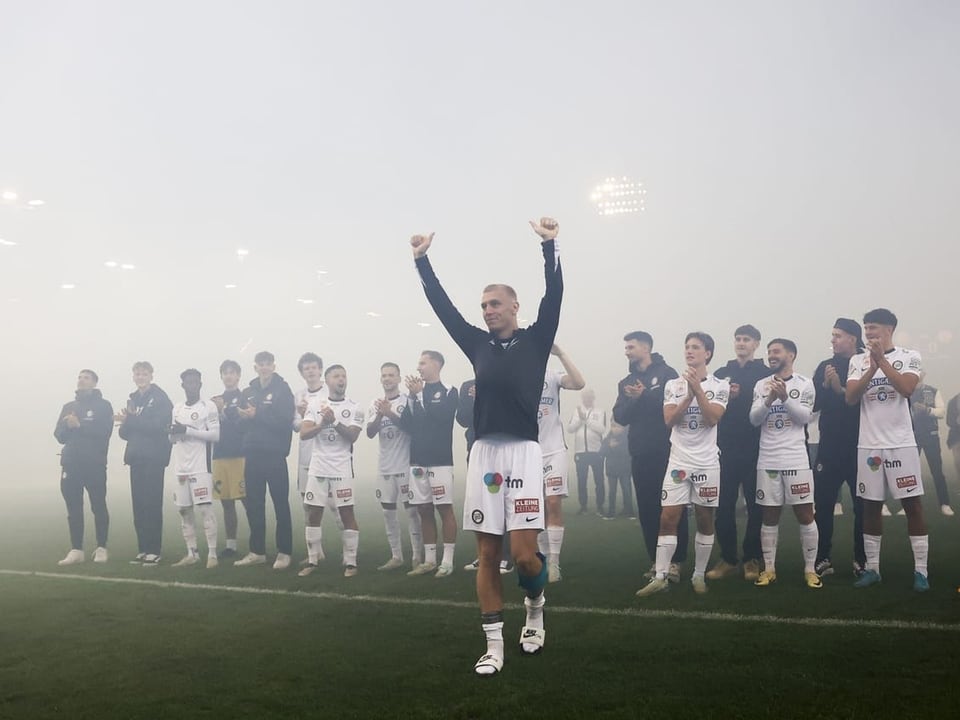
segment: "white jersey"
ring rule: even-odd
[[[547,370],[544,378],[542,395],[540,400],[538,416],[539,434],[539,442],[543,456],[562,451],[566,451],[567,447],[565,443],[562,420],[560,414],[560,396],[561,384],[564,374],[553,370]]]
[[[812,380],[795,372],[786,382],[787,402],[776,401],[767,407],[766,402],[773,376],[758,381],[754,387],[753,401],[750,413],[750,421],[761,428],[758,463],[759,470],[790,470],[809,469],[809,456],[806,449],[805,426],[811,421],[815,399],[815,388]]]
[[[306,402],[308,406],[322,402],[328,399],[328,387],[324,384],[319,389],[312,391],[304,387],[295,394],[295,406],[293,424],[293,430],[299,433],[304,418],[301,417],[298,408],[302,403]],[[314,438],[299,441],[298,467],[306,467],[310,465],[314,446]]]
[[[859,438],[858,447],[862,449],[892,449],[916,446],[908,398],[899,393],[879,368],[870,381],[868,387],[861,400]],[[895,371],[919,376],[922,370],[921,357],[917,351],[896,347],[885,355]],[[850,362],[848,380],[858,380],[869,371],[870,360],[868,352],[852,356]]]
[[[719,450],[717,444],[717,425],[709,426],[702,421],[702,411],[695,396],[686,410],[683,418],[672,428],[670,464],[691,468],[711,468],[719,464]],[[701,384],[709,402],[726,408],[729,398],[729,381],[725,379],[721,380],[709,373]],[[669,380],[664,387],[664,405],[678,405],[688,394],[688,382],[682,378]]]
[[[330,477],[353,478],[353,445],[332,426],[326,426],[314,438],[314,445],[311,460],[309,464],[309,475],[315,477]],[[363,428],[363,415],[357,404],[348,399],[334,401],[328,400],[311,402],[303,419],[319,425],[323,422],[322,410],[328,406],[332,409],[337,422],[347,427]]]
[[[381,475],[393,475],[410,472],[410,436],[400,429],[398,422],[388,417],[381,417],[378,432],[379,454],[379,471]],[[390,400],[391,411],[398,416],[406,405],[408,398],[406,394],[401,393],[395,398]],[[371,403],[366,417],[372,421],[377,416],[376,401]]]
[[[176,475],[193,475],[211,472],[211,459],[213,446],[220,438],[220,423],[218,407],[211,401],[201,399],[191,406],[182,401],[175,405],[172,412],[172,422],[187,426],[186,435],[171,436],[172,447],[171,460]]]

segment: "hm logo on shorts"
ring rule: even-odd
[[[483,476],[483,481],[486,486],[488,491],[492,494],[497,494],[500,490],[501,486],[505,485],[509,489],[521,489],[525,486],[522,478],[512,478],[508,475],[505,477],[499,473],[488,473]]]

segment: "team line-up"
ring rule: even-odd
[[[407,513],[413,575],[449,576],[453,572],[457,522],[453,507],[453,431],[455,419],[467,428],[468,458],[462,528],[475,532],[477,589],[487,649],[474,666],[480,676],[500,672],[504,663],[502,573],[514,566],[525,597],[526,618],[520,634],[520,651],[534,655],[544,648],[544,587],[561,579],[562,499],[568,495],[567,449],[559,408],[560,390],[582,390],[585,380],[568,355],[554,343],[564,291],[555,220],[530,222],[542,244],[546,289],[534,324],[519,329],[517,293],[508,285],[488,284],[480,297],[485,329],[468,324],[444,291],[427,256],[434,235],[412,237],[415,266],[427,298],[446,330],[474,367],[474,379],[458,389],[442,384],[443,355],[431,349],[420,354],[417,374],[402,378],[399,365],[387,361],[380,369],[384,394],[365,410],[347,396],[347,370],[306,352],[297,364],[307,387],[295,393],[275,369],[275,357],[266,350],[255,355],[256,378],[241,389],[241,365],[228,359],[219,366],[223,392],[204,399],[200,372],[190,368],[181,374],[184,400],[175,404],[155,383],[150,362],[133,364],[134,391],[118,414],[101,395],[95,371],[80,371],[75,400],[63,406],[54,435],[63,444],[61,488],[67,507],[72,548],[60,565],[84,562],[83,494],[86,489],[96,522],[95,562],[107,562],[106,457],[115,422],[126,445],[138,552],[133,562],[149,568],[160,563],[164,474],[170,464],[175,475],[173,499],[179,510],[187,553],[174,567],[201,563],[195,517],[199,514],[207,544],[207,568],[237,553],[237,499],[243,502],[250,530],[249,551],[234,566],[266,563],[266,495],[269,490],[276,516],[276,571],[290,567],[293,547],[287,462],[294,431],[299,437],[297,486],[304,508],[307,555],[298,574],[308,577],[323,559],[322,518],[328,508],[340,526],[344,576],[356,576],[359,530],[355,514],[353,448],[362,433],[379,441],[377,491],[392,557],[377,569],[388,572],[405,566],[399,516],[401,504]],[[767,342],[767,363],[755,358],[762,336],[751,324],[735,331],[736,359],[712,374],[714,339],[699,330],[685,336],[683,372],[669,368],[646,331],[629,332],[624,339],[630,374],[620,382],[613,417],[617,430],[604,438],[604,417],[588,394],[567,425],[576,438],[582,509],[586,471],[602,449],[628,451],[638,513],[651,563],[638,598],[667,591],[686,559],[688,505],[695,521],[693,591],[706,594],[708,582],[741,573],[760,588],[775,584],[778,528],[782,507],[791,505],[799,523],[806,587],[819,590],[833,567],[830,559],[834,504],[845,482],[855,499],[855,587],[879,584],[883,504],[887,494],[901,501],[915,561],[913,588],[928,591],[928,540],[921,502],[923,484],[910,401],[922,378],[921,355],[893,344],[896,316],[880,308],[863,315],[863,324],[840,317],[832,332],[834,354],[809,379],[793,370],[799,349],[786,337]],[[741,486],[749,513],[739,559],[735,509]],[[812,468],[805,433],[817,412],[821,443]],[[222,503],[227,545],[219,555],[215,498]],[[718,563],[706,572],[716,537],[722,553]],[[563,372],[546,369],[551,354],[562,363]]]

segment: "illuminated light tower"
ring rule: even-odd
[[[249,249],[240,248],[236,250],[236,254],[240,262],[243,262],[250,253]]]
[[[626,176],[619,177],[608,177],[600,184],[596,186],[591,194],[590,198],[599,215],[606,216],[629,214],[633,214],[645,211],[645,200],[646,190],[641,182],[634,182]]]

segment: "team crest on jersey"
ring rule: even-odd
[[[715,392],[709,390],[705,392],[705,397],[709,400],[713,400],[715,396]]]
[[[763,490],[759,488],[756,492],[756,496],[757,500],[762,500],[765,498],[765,494]]]
[[[199,418],[199,414],[196,412],[192,412],[190,418],[191,416],[191,420],[196,420]]]
[[[311,501],[314,499],[314,494],[311,492],[307,492],[305,498],[306,496],[306,500]]]
[[[485,517],[483,512],[479,509],[474,509],[471,514],[471,519],[473,523],[479,525],[483,523]]]
[[[349,409],[345,409],[341,411],[341,417],[345,418],[349,418],[351,414],[351,413]]]
[[[93,416],[93,412],[92,410],[88,410],[86,414],[87,417],[89,418]]]
[[[800,391],[795,388],[789,391],[789,398],[796,399],[800,397]]]
[[[892,365],[892,366],[895,370],[900,371],[903,367],[903,362],[900,360],[896,360]]]

